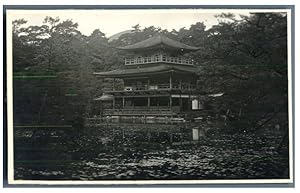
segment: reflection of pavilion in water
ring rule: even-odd
[[[111,79],[113,83],[112,89],[108,90],[100,97],[96,99],[102,102],[101,118],[106,122],[156,123],[177,122],[185,122],[187,117],[193,110],[200,109],[201,107],[196,90],[197,75],[193,60],[189,58],[183,57],[186,53],[197,50],[199,48],[190,46],[184,44],[160,35],[157,35],[146,40],[134,44],[118,48],[133,53],[134,57],[130,59],[125,59],[125,68],[106,72],[96,72],[95,75],[102,78]],[[122,88],[117,89],[115,85],[116,80],[123,82]]]

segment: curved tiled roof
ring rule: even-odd
[[[137,43],[130,45],[122,47],[118,47],[118,49],[127,50],[137,50],[145,48],[150,48],[159,45],[165,45],[174,49],[180,49],[192,51],[194,50],[198,50],[200,48],[196,47],[190,46],[180,42],[176,41],[164,36],[160,35],[157,35],[152,37]]]
[[[161,65],[150,67],[137,68],[129,69],[120,69],[104,72],[95,72],[94,74],[101,77],[109,77],[113,78],[124,77],[136,76],[149,75],[153,74],[169,72],[174,71],[186,73],[191,73],[195,74],[196,72],[196,68],[192,66],[179,66],[171,65],[173,66],[163,64]]]

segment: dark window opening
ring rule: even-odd
[[[134,101],[133,102],[134,106],[147,106],[148,103],[147,98],[136,98],[132,100]]]
[[[172,98],[172,106],[179,106],[180,105],[179,98]]]
[[[155,97],[151,98],[150,102],[150,106],[168,106],[169,104],[169,98],[167,97]]]

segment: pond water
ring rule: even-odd
[[[272,135],[259,137],[253,134],[237,134],[233,135],[221,135],[207,139],[196,145],[186,145],[178,146],[162,145],[153,147],[145,146],[128,145],[124,141],[112,144],[104,143],[102,138],[82,137],[74,142],[50,142],[38,145],[34,142],[20,145],[16,145],[15,154],[15,179],[40,180],[48,180],[53,179],[60,180],[112,180],[133,179],[137,180],[152,179],[265,179],[288,178],[288,158],[287,149],[280,153],[276,152],[275,148],[280,138]]]

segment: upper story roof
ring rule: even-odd
[[[136,51],[151,48],[155,48],[155,47],[163,45],[169,48],[174,50],[189,51],[194,51],[199,49],[198,47],[190,46],[180,42],[174,40],[162,35],[155,35],[155,36],[134,44],[122,47],[118,47],[118,49]]]

